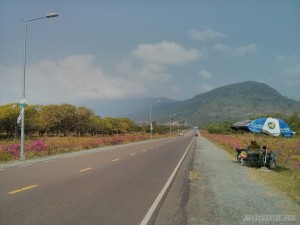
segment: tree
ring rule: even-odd
[[[211,123],[207,126],[207,130],[209,133],[222,134],[227,134],[232,133],[231,124],[231,122],[227,121],[223,121],[225,122],[217,122]]]
[[[75,112],[76,116],[77,124],[76,122],[75,130],[78,135],[79,136],[84,135],[90,131],[93,125],[92,123],[97,121],[94,121],[90,118],[94,116],[94,112],[92,110],[85,107],[78,107]]]
[[[300,132],[300,118],[296,112],[293,113],[293,114],[288,117],[286,122],[288,123],[291,129],[295,132],[299,134]]]
[[[37,116],[39,111],[41,107],[40,105],[26,105],[25,108],[25,133],[29,135],[35,133],[38,129],[38,123]]]
[[[101,120],[102,127],[101,125],[102,129],[101,133],[104,134],[112,134],[112,127],[113,129],[112,118],[110,117],[106,117]]]
[[[101,117],[96,115],[93,115],[89,117],[89,133],[93,135],[101,133],[103,133],[104,128]]]
[[[49,104],[51,105],[43,106],[42,106],[38,112],[37,119],[37,127],[38,131],[41,136],[45,133],[58,133],[59,119],[56,115],[57,115],[58,107],[58,105],[57,105]]]
[[[75,130],[75,126],[79,124],[79,123],[76,112],[76,107],[72,105],[68,104],[62,104],[60,105],[59,105],[56,112],[55,113],[56,118],[57,116],[58,122],[57,127],[59,130],[59,132],[62,132],[66,137],[68,134],[68,133],[74,130]]]
[[[18,132],[18,130],[17,119],[20,113],[20,108],[17,103],[10,103],[12,104],[8,104],[0,106],[0,131],[3,132],[3,130],[6,134],[6,137],[9,138],[16,137]]]
[[[68,104],[61,104],[59,105],[51,104],[46,106],[40,105],[26,105],[25,108],[26,117],[25,122],[26,123],[25,132],[27,135],[38,132],[40,136],[47,134],[53,135],[54,134],[58,135],[62,133],[65,136],[76,133],[79,136],[89,133],[93,135],[97,134],[109,134],[126,133],[140,130],[140,128],[131,120],[127,118],[112,118],[110,117],[102,118],[94,113],[91,109],[84,107],[78,107]],[[0,107],[0,132],[5,132],[8,137],[12,137],[17,135],[20,128],[18,126],[16,122],[20,112],[20,109],[17,103],[13,103],[1,106]]]

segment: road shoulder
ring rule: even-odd
[[[193,168],[193,173],[199,175],[190,184],[190,193],[189,200],[186,207],[187,215],[187,225],[210,224],[274,224],[275,219],[283,220],[281,216],[290,215],[294,217],[288,221],[276,221],[276,224],[298,224],[300,218],[299,216],[300,208],[298,204],[270,187],[256,180],[251,179],[249,171],[247,167],[242,167],[231,159],[226,152],[215,145],[200,135],[196,141],[196,145]],[[297,221],[292,221],[295,217]],[[263,217],[267,215],[272,217]]]

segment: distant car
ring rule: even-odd
[[[179,136],[183,136],[184,135],[181,131],[179,134]]]

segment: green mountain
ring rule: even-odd
[[[184,101],[159,105],[152,108],[152,117],[154,121],[168,123],[171,114],[172,116],[172,120],[183,121],[186,119],[189,124],[197,125],[203,127],[211,122],[228,120],[229,121],[236,121],[253,117],[257,117],[263,114],[270,114],[279,113],[283,115],[289,115],[295,112],[300,113],[300,102],[283,96],[274,89],[263,83],[251,81],[247,81],[221,87],[205,93],[197,95],[190,99]],[[149,116],[146,111],[132,114],[132,119],[139,120],[147,120]]]

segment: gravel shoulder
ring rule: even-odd
[[[220,225],[245,224],[249,224],[253,225],[258,224],[300,224],[300,206],[293,200],[274,189],[256,180],[251,179],[250,173],[249,169],[238,164],[229,154],[212,143],[200,135],[196,141],[193,169],[193,178],[190,183],[190,195],[186,206],[187,220],[187,225],[212,225],[216,224]]]

